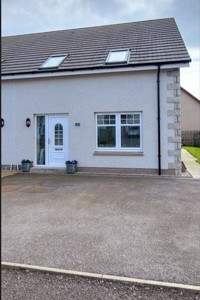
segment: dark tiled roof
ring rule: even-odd
[[[169,18],[138,22],[93,27],[77,29],[73,29],[40,33],[2,37],[2,74],[17,74],[31,72],[46,72],[46,70],[39,70],[39,68],[49,56],[59,54],[69,54],[66,60],[59,66],[58,70],[71,70],[91,68],[104,68],[109,67],[105,63],[109,50],[124,49],[130,48],[130,58],[127,66],[144,65],[162,63],[185,62],[189,62],[190,58],[174,19]]]

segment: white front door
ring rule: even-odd
[[[64,167],[66,160],[68,160],[68,115],[37,115],[36,118],[36,165],[41,166],[47,166]]]
[[[68,121],[67,116],[52,115],[50,115],[48,117],[48,165],[51,166],[64,166],[68,156],[68,141],[67,137],[68,129]]]

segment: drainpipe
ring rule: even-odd
[[[160,125],[160,65],[156,66],[158,67],[157,72],[157,112],[158,128],[158,175],[161,175],[161,142]]]

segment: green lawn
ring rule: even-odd
[[[183,146],[184,150],[185,149],[198,160],[195,161],[198,162],[200,165],[200,147]]]

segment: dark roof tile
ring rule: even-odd
[[[40,70],[39,68],[49,56],[59,54],[67,54],[69,55],[59,67],[57,70],[85,69],[89,68],[110,67],[104,63],[110,50],[121,49],[130,49],[130,57],[127,65],[141,65],[157,63],[190,62],[191,60],[176,24],[173,18],[163,19],[102,26],[48,32],[4,37],[2,39],[2,59],[4,59],[2,66],[2,75],[11,74],[17,74],[29,72],[45,72],[46,70]]]

